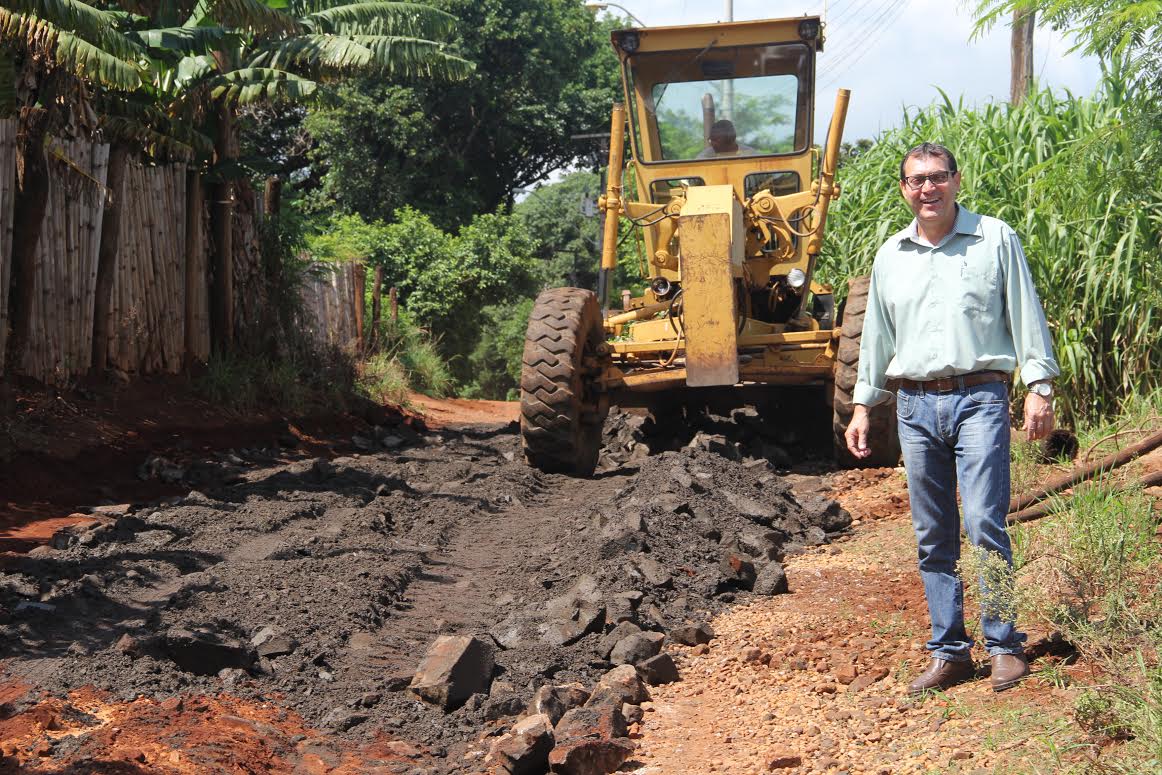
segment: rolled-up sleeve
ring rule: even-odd
[[[1002,249],[1006,317],[1013,343],[1022,381],[1027,385],[1035,381],[1054,378],[1059,375],[1060,369],[1053,353],[1053,346],[1044,311],[1036,290],[1021,243],[1015,232],[1007,228]]]
[[[895,353],[895,337],[892,322],[879,290],[881,280],[877,262],[871,275],[860,347],[857,380],[853,394],[853,403],[874,406],[889,401],[894,395],[883,388],[887,382],[886,371]]]

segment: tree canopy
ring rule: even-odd
[[[337,106],[313,113],[306,125],[318,145],[313,157],[321,177],[320,198],[369,219],[390,219],[397,208],[410,205],[429,215],[440,227],[453,228],[470,220],[472,215],[512,204],[516,190],[528,187],[554,169],[564,167],[588,150],[571,135],[607,131],[609,108],[618,93],[617,61],[607,38],[612,23],[599,23],[581,4],[568,0],[434,0],[433,4],[461,20],[449,49],[477,65],[470,77],[455,84],[394,86],[368,78],[341,89]]]

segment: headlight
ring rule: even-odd
[[[818,37],[820,29],[820,23],[818,19],[803,19],[798,26],[798,33],[800,38],[805,41],[813,41]]]
[[[786,279],[789,286],[798,293],[802,291],[807,281],[806,273],[799,269],[794,267],[788,274]]]
[[[639,48],[640,40],[638,33],[631,31],[619,33],[618,40],[618,44],[621,49],[627,53],[633,54]]]

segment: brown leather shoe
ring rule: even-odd
[[[1005,690],[1014,686],[1030,674],[1030,670],[1026,659],[1023,654],[999,654],[990,658],[991,666],[991,676],[990,681],[993,691],[998,692]]]
[[[937,658],[933,658],[925,671],[909,684],[908,689],[909,694],[917,695],[929,690],[941,690],[970,679],[974,676],[975,672],[974,666],[971,660],[959,661],[948,661]]]

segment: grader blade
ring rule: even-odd
[[[743,275],[743,217],[741,206],[730,184],[690,188],[679,221],[682,249],[680,273],[683,290],[683,321],[686,355],[687,385],[693,387],[735,385],[739,380],[737,341],[738,320],[735,301],[735,278]]]

